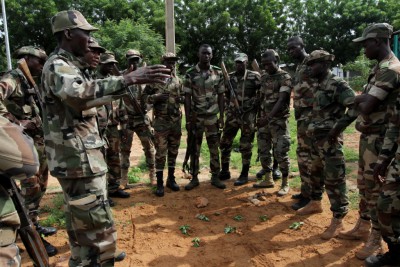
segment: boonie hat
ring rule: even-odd
[[[114,54],[110,51],[106,51],[105,53],[101,54],[100,59],[100,64],[114,63],[118,63],[118,61],[116,61]]]
[[[393,33],[393,28],[390,24],[384,23],[376,23],[368,26],[364,29],[362,36],[352,40],[354,41],[352,42],[362,42],[370,38],[390,38]]]
[[[134,49],[129,49],[126,53],[126,57],[127,59],[138,58],[142,58],[142,56],[138,50]]]
[[[99,30],[90,24],[89,24],[85,18],[79,11],[75,10],[70,10],[66,11],[62,11],[57,13],[56,15],[51,18],[51,22],[52,30],[53,34],[62,31],[66,29],[73,29],[77,28],[88,31],[94,31]]]
[[[166,53],[162,55],[161,60],[162,61],[169,59],[172,60],[176,61],[179,60],[179,56],[178,58],[174,53],[170,52],[166,52]]]
[[[237,61],[243,62],[248,60],[248,56],[244,53],[239,53],[235,55],[235,60],[234,58],[235,63]]]
[[[334,55],[328,53],[327,51],[323,50],[315,50],[311,52],[307,61],[307,65],[309,65],[314,62],[317,61],[333,61],[335,57]]]
[[[103,53],[107,50],[104,47],[100,46],[96,39],[92,37],[89,40],[89,45],[88,43],[89,48],[93,48],[99,50],[101,54],[102,53]]]
[[[14,58],[19,58],[25,55],[32,55],[37,57],[43,60],[47,60],[48,57],[45,51],[38,47],[32,46],[23,46],[15,51],[14,54]]]

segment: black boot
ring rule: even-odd
[[[234,186],[240,186],[246,184],[248,181],[248,174],[250,166],[249,164],[245,164],[242,166],[242,170],[240,175],[238,179],[235,181]]]
[[[42,242],[44,246],[49,257],[55,256],[58,252],[56,248],[48,242],[42,237],[41,238]]]
[[[222,163],[222,168],[220,173],[219,174],[219,180],[221,180],[221,181],[230,179],[231,177],[229,169],[229,162],[225,163]]]
[[[371,267],[392,266],[400,266],[400,244],[395,244],[388,240],[384,240],[386,241],[388,245],[389,251],[382,255],[373,255],[368,257],[364,262],[366,267]]]
[[[301,198],[300,198],[298,202],[293,204],[291,207],[293,210],[297,210],[307,205],[310,201],[310,199],[308,198],[303,197]]]
[[[256,177],[258,179],[262,179],[263,177],[267,172],[267,170],[265,169],[261,169],[261,170],[257,172]]]
[[[157,183],[157,187],[155,192],[156,196],[162,197],[164,196],[164,192],[163,177],[163,171],[157,171],[156,173]]]
[[[36,230],[39,234],[39,235],[48,236],[55,235],[53,234],[57,233],[57,229],[53,227],[46,227],[42,226],[37,222],[35,223],[34,223]]]
[[[197,175],[193,175],[193,176],[190,182],[185,186],[185,190],[191,190],[196,187],[199,186],[199,181]]]
[[[174,174],[175,168],[170,168],[172,167],[168,168],[168,178],[167,176],[166,186],[172,190],[173,191],[179,191],[180,189],[178,184],[176,183]]]

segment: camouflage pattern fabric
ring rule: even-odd
[[[153,105],[154,118],[153,122],[154,132],[154,141],[156,150],[155,159],[155,165],[156,171],[163,171],[165,165],[167,154],[168,154],[167,168],[175,168],[176,160],[178,153],[182,133],[181,128],[181,122],[182,116],[181,107],[180,107],[183,102],[183,98],[182,96],[183,92],[182,83],[178,77],[172,77],[170,81],[165,85],[147,85],[143,93],[144,101]],[[168,100],[164,102],[154,102],[152,98],[155,94],[159,94],[168,93],[169,95]]]
[[[235,91],[240,108],[243,112],[243,116],[240,118],[232,101],[229,101],[229,104],[226,109],[226,115],[225,124],[220,144],[221,154],[221,163],[229,163],[231,154],[233,141],[239,129],[241,130],[240,145],[239,149],[242,155],[242,165],[250,164],[252,154],[252,150],[255,131],[255,121],[257,101],[257,97],[260,86],[260,76],[258,72],[246,70],[246,72],[243,77],[237,77],[236,72],[230,73],[230,78],[232,86]]]
[[[290,164],[288,153],[290,149],[290,138],[288,126],[289,108],[289,101],[275,117],[271,118],[269,122],[266,126],[259,128],[257,136],[260,161],[263,169],[272,170],[272,147],[274,153],[273,157],[278,161],[279,167],[283,177],[288,177]],[[263,117],[268,115],[272,110],[278,101],[280,93],[286,93],[291,94],[292,87],[290,75],[285,71],[279,68],[275,74],[271,75],[265,72],[261,78],[260,99],[259,97],[260,108],[258,112],[258,117]]]
[[[306,71],[307,67],[306,63],[308,59],[308,55],[302,63],[297,66],[295,74],[292,80],[293,88],[293,103],[296,121],[297,121],[297,140],[298,142],[296,152],[300,176],[302,182],[301,187],[301,194],[305,197],[310,197],[311,193],[310,175],[311,161],[310,162],[311,155],[312,141],[308,135],[306,134],[311,115],[313,98],[311,87],[312,81],[308,76]]]
[[[99,264],[103,266],[112,266],[115,249],[116,236],[106,192],[106,178],[107,166],[102,153],[104,143],[99,133],[97,121],[97,111],[95,107],[87,109],[88,102],[95,99],[100,101],[106,95],[122,93],[126,90],[123,78],[114,76],[96,81],[85,75],[84,69],[88,66],[66,50],[61,49],[51,56],[44,66],[42,76],[42,91],[44,95],[43,125],[46,149],[50,173],[58,179],[62,187],[66,204],[67,228],[71,249],[71,262],[81,261],[84,266],[89,266]]]
[[[322,199],[323,185],[324,183],[330,202],[334,218],[342,218],[348,213],[348,200],[346,183],[345,178],[345,161],[343,151],[343,146],[342,133],[334,143],[330,143],[327,138],[329,132],[332,128],[337,127],[343,131],[346,126],[356,119],[357,115],[352,106],[354,101],[355,93],[344,80],[336,76],[329,71],[329,72],[323,81],[314,84],[313,89],[314,98],[312,116],[311,122],[308,127],[308,135],[312,137],[311,169],[312,199],[318,200]],[[350,106],[350,110],[346,111]]]

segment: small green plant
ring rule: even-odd
[[[224,233],[226,234],[233,233],[236,231],[236,227],[234,227],[227,225],[224,229]]]
[[[187,235],[189,235],[190,226],[188,225],[183,225],[181,226],[180,226],[179,230],[180,230],[182,234]]]
[[[236,215],[236,216],[232,218],[236,221],[241,221],[245,218],[241,215]]]
[[[259,217],[260,221],[264,222],[270,219],[268,217],[267,215],[262,215],[260,216]]]
[[[289,229],[297,230],[301,228],[304,224],[303,222],[296,222],[292,223],[289,227]]]
[[[208,217],[206,215],[202,214],[198,214],[196,217],[197,219],[208,222],[210,221]]]
[[[192,241],[193,245],[193,247],[200,247],[200,245],[201,239],[199,237],[195,237]]]
[[[59,194],[55,195],[52,202],[53,206],[47,206],[47,205],[42,208],[42,212],[48,212],[49,214],[46,219],[41,220],[41,224],[46,227],[51,226],[56,226],[61,228],[65,228],[66,226],[65,217],[65,213],[63,209],[64,202],[62,194]]]
[[[128,175],[128,179],[129,183],[138,183],[140,181],[140,177],[142,173],[142,172],[141,168],[137,167],[133,167],[129,169]]]

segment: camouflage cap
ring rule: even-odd
[[[112,51],[107,51],[102,54],[101,53],[100,60],[100,64],[117,63],[119,62],[117,61],[116,61],[114,53],[110,52]]]
[[[100,53],[104,53],[106,50],[106,49],[99,45],[99,44],[95,38],[91,37],[89,39],[89,45],[88,43],[89,48],[98,50]]]
[[[322,50],[315,50],[311,52],[307,61],[307,65],[309,65],[314,62],[319,61],[333,61],[335,57],[334,55],[330,54],[326,51]]]
[[[386,23],[376,23],[368,26],[364,29],[362,36],[352,40],[354,41],[352,42],[362,42],[370,38],[390,38],[393,33],[393,27],[390,25]]]
[[[43,60],[47,60],[48,57],[45,51],[40,48],[33,46],[23,46],[15,51],[14,54],[14,58],[19,58],[25,55],[32,55],[37,57]]]
[[[167,60],[167,59],[175,61],[179,60],[179,57],[176,56],[175,53],[170,52],[166,52],[166,53],[162,55],[161,60],[162,61]]]
[[[238,61],[242,62],[247,61],[248,61],[248,56],[244,53],[239,53],[235,55],[234,60],[235,62]]]
[[[98,29],[89,24],[85,18],[79,11],[75,10],[70,10],[66,11],[63,11],[59,12],[54,16],[51,18],[51,22],[52,30],[53,34],[62,31],[66,29],[73,29],[77,28],[88,31],[94,31],[98,30]]]
[[[134,49],[129,49],[126,53],[126,57],[127,59],[136,58],[142,58],[142,56],[138,50]]]

